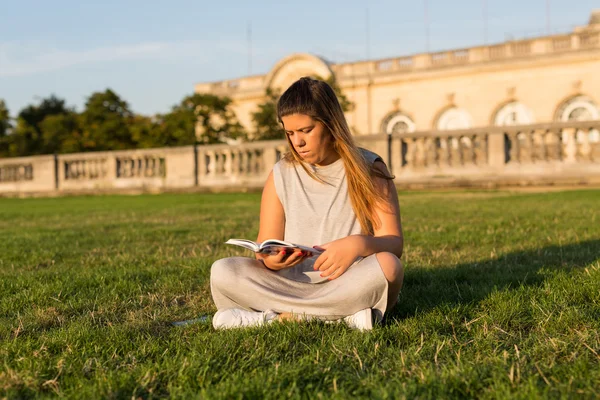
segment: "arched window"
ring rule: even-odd
[[[525,125],[534,123],[535,122],[533,114],[529,108],[520,102],[515,101],[506,104],[497,111],[494,117],[494,125],[499,126]]]
[[[556,119],[562,122],[571,121],[583,121],[600,119],[600,110],[593,100],[588,97],[583,95],[579,95],[564,102],[558,109],[556,115]]]
[[[389,134],[398,133],[402,134],[403,133],[414,132],[416,129],[416,125],[410,117],[405,114],[399,112],[389,116],[383,121],[382,128],[383,132]]]
[[[600,119],[600,109],[592,99],[583,95],[579,95],[564,102],[558,109],[556,115],[557,119],[562,122],[573,121],[583,121],[596,120]],[[589,142],[594,143],[600,142],[600,132],[593,128],[588,134],[588,138]],[[576,138],[577,142],[582,143],[585,138],[585,133],[579,129],[576,134]]]
[[[443,112],[439,117],[435,126],[439,130],[449,130],[464,129],[468,129],[472,127],[472,119],[470,115],[466,110],[455,107],[452,107]]]

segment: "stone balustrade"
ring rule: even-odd
[[[235,186],[246,186],[251,187],[262,186],[266,177],[273,166],[287,150],[286,140],[274,141],[252,142],[237,146],[221,145],[198,146],[199,185],[204,186],[222,187]]]
[[[600,182],[600,121],[538,124],[522,126],[477,128],[465,130],[420,132],[388,135],[384,134],[356,136],[359,146],[372,150],[382,156],[395,176],[395,183],[401,186],[438,186],[464,184],[472,185],[572,182]],[[261,188],[273,165],[287,152],[287,140],[243,143],[238,145],[209,145],[41,156],[0,159],[0,195],[54,194],[80,192],[135,191],[153,191],[195,189],[213,190]]]
[[[511,40],[503,43],[438,52],[418,54],[393,58],[335,64],[331,64],[331,68],[342,83],[346,79],[355,79],[363,77],[375,78],[379,75],[383,76],[387,74],[465,65],[518,58],[537,57],[545,55],[574,51],[583,51],[600,47],[600,29],[595,28],[582,30],[566,34],[549,36],[520,40]],[[265,88],[265,76],[261,75],[196,85],[196,91],[230,96],[233,92],[262,92]]]
[[[469,48],[422,54],[379,60],[340,64],[332,66],[335,72],[340,73],[340,77],[348,76],[359,77],[363,75],[375,76],[379,74],[418,70],[479,63],[483,62],[525,57],[535,57],[546,54],[551,54],[569,51],[584,50],[600,47],[600,31],[596,29],[560,35],[521,40],[508,41],[503,43],[485,46],[478,46]]]

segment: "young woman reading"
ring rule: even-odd
[[[372,328],[374,320],[378,321],[395,305],[403,280],[403,269],[400,259],[403,249],[403,239],[398,198],[390,173],[379,156],[356,146],[335,93],[326,82],[304,77],[292,84],[279,99],[277,113],[289,143],[289,152],[276,164],[268,177],[262,193],[258,242],[268,239],[280,239],[325,250],[318,256],[301,252],[268,255],[257,253],[256,258],[232,257],[216,261],[211,268],[211,292],[218,310],[213,319],[213,326],[218,329],[260,325],[276,320],[299,317],[307,319],[342,320],[352,327],[363,330]]]

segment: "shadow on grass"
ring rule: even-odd
[[[387,318],[386,323],[426,312],[442,305],[451,305],[467,304],[483,300],[493,291],[522,286],[539,286],[554,272],[561,270],[571,270],[587,266],[600,259],[600,240],[590,240],[561,246],[556,245],[536,249],[508,253],[492,259],[461,264],[453,267],[421,267],[417,265],[409,265],[406,272],[404,285],[397,305]]]

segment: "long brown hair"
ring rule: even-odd
[[[279,122],[283,124],[282,117],[294,114],[308,115],[313,119],[321,122],[332,137],[334,149],[342,158],[346,172],[349,196],[353,209],[360,224],[363,233],[372,235],[381,222],[377,216],[375,208],[377,203],[387,201],[385,194],[377,190],[373,182],[372,175],[392,181],[392,176],[387,175],[375,168],[370,168],[361,151],[356,145],[339,102],[332,88],[325,82],[307,77],[303,77],[291,85],[281,96],[277,105],[277,114]],[[294,148],[290,138],[286,134],[290,150],[284,157],[287,161],[299,163],[312,178],[319,181],[324,182],[308,168]]]

